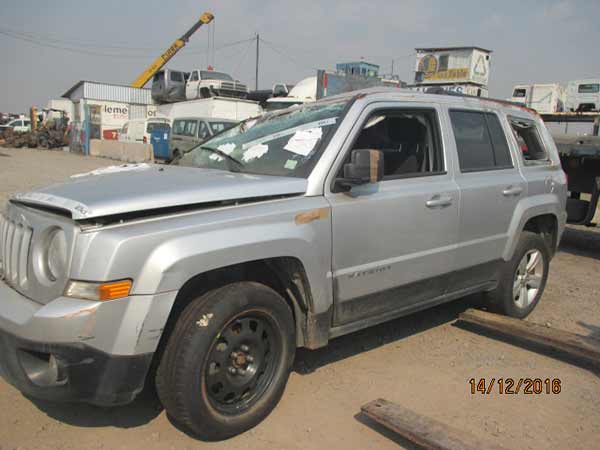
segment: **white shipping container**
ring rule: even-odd
[[[191,117],[212,118],[239,121],[244,120],[250,117],[261,115],[263,111],[258,102],[253,101],[220,97],[212,97],[210,98],[160,105],[156,107],[156,117],[167,117],[171,119],[186,117]]]

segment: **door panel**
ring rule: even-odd
[[[354,188],[351,194],[340,193],[332,195],[333,257],[332,261],[336,304],[336,324],[341,324],[389,311],[398,310],[441,295],[447,290],[444,276],[453,266],[459,211],[459,200],[456,185],[446,174],[411,179],[383,181],[375,185],[367,185]],[[427,206],[427,202],[445,197],[447,204]]]

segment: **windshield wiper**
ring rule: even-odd
[[[229,161],[231,161],[237,164],[239,168],[244,167],[243,163],[232,156],[221,150],[220,149],[202,145],[199,148],[216,154],[227,159]]]

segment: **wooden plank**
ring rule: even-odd
[[[459,315],[458,320],[475,325],[484,329],[493,331],[505,336],[518,338],[522,342],[533,344],[539,348],[560,352],[577,361],[600,366],[600,341],[595,339],[558,329],[548,327],[530,322],[473,309],[469,309]]]
[[[464,431],[453,428],[443,423],[416,413],[406,408],[383,399],[379,399],[362,406],[361,411],[368,417],[387,428],[397,433],[407,440],[427,450],[505,450],[504,448],[478,438]]]

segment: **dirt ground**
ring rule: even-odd
[[[600,433],[600,373],[583,368],[463,329],[454,324],[458,314],[470,306],[472,299],[461,300],[333,340],[328,347],[317,351],[299,350],[284,398],[269,418],[253,430],[228,441],[210,444],[195,440],[173,426],[154,398],[147,394],[128,406],[109,409],[74,404],[54,404],[27,399],[12,387],[0,380],[0,449],[201,449],[210,447],[217,449],[383,449],[414,448],[359,415],[360,406],[372,400],[382,397],[511,449],[596,449]],[[600,228],[569,227],[564,235],[560,251],[552,262],[548,285],[542,301],[527,320],[600,338]],[[0,203],[12,192],[54,182],[72,174],[116,163],[60,152],[0,149]],[[560,378],[562,389],[559,395],[500,395],[497,390],[490,395],[470,394],[469,379],[492,378]]]

